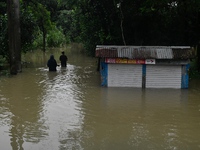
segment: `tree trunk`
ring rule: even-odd
[[[19,13],[20,11],[19,4],[19,0],[7,0],[7,4],[8,22],[8,28],[9,50],[10,69],[10,71],[11,74],[16,74],[22,70],[21,65],[21,47],[20,24],[20,17]]]
[[[200,44],[198,44],[197,49],[197,69],[199,73],[200,71]]]
[[[121,30],[122,38],[124,45],[126,45],[126,43],[124,35],[123,24],[123,20],[124,18],[121,6],[121,1],[120,4],[120,11],[121,21],[120,26]]]
[[[42,23],[42,27],[43,39],[43,52],[47,51],[46,50],[46,32],[43,21]]]

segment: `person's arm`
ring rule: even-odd
[[[56,67],[59,66],[61,65],[58,65],[56,59],[55,62]]]
[[[49,68],[49,62],[48,60],[47,65]]]

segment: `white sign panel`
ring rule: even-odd
[[[145,62],[145,64],[155,64],[155,62],[156,64],[155,59],[146,59]]]

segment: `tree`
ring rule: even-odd
[[[1,5],[0,10],[4,10],[5,11],[1,11],[0,14],[0,55],[6,58],[8,58],[8,51],[7,53],[8,47],[8,41],[7,43],[8,39],[7,41],[8,37],[7,39],[8,34],[7,36],[8,29],[7,24],[8,26],[7,22],[8,23],[7,19],[6,10],[3,9],[6,8],[6,2],[4,2],[4,5]],[[2,4],[1,2],[0,4]]]
[[[35,43],[43,41],[43,52],[46,46],[55,46],[59,44],[63,41],[64,37],[55,39],[60,35],[65,34],[66,37],[70,37],[68,41],[76,42],[77,41],[83,43],[88,55],[94,55],[95,51],[95,46],[100,44],[105,45],[188,45],[192,46],[199,45],[200,37],[199,38],[200,30],[200,0],[195,0],[191,1],[187,0],[128,0],[125,1],[121,0],[114,0],[110,1],[106,0],[47,0],[21,0],[22,6],[22,14],[21,21],[24,33],[22,36],[22,48],[26,45],[31,45],[34,39],[37,39]],[[0,19],[5,22],[6,16],[1,15]],[[3,0],[0,0],[0,6],[3,6]],[[6,35],[3,29],[1,36]],[[200,51],[198,57],[200,63]],[[2,13],[5,9],[1,9]],[[30,35],[26,33],[31,33],[31,37]]]
[[[21,48],[20,31],[20,19],[19,14],[20,10],[19,5],[19,0],[7,0],[7,5],[8,23],[8,30],[9,48],[9,53],[10,69],[10,73],[12,74],[16,74],[19,72],[21,72]]]
[[[36,20],[38,21],[36,21],[40,30],[42,31],[42,36],[43,38],[42,37],[43,43],[43,50],[45,53],[46,47],[46,38],[48,30],[52,29],[51,28],[51,24],[50,13],[45,7],[45,6],[39,3],[34,3],[33,8],[35,8],[35,12],[34,12],[37,19]]]

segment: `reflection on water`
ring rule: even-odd
[[[0,125],[7,129],[1,132],[3,136],[0,138],[5,140],[1,145],[1,149],[10,149],[7,144],[10,142],[11,146],[17,149],[21,149],[24,142],[24,140],[35,143],[39,142],[42,137],[48,134],[46,131],[46,127],[41,119],[43,115],[42,109],[43,105],[40,99],[41,93],[40,94],[41,89],[37,82],[39,76],[35,73],[30,73],[27,77],[26,73],[10,78],[6,78],[1,81],[0,102],[1,109],[0,118],[1,118]],[[30,83],[29,79],[33,79]],[[10,138],[10,140],[7,139]]]
[[[0,147],[4,150],[18,150],[26,149],[31,150],[40,149],[58,150],[83,149],[90,150],[99,149],[106,150],[117,149],[121,150],[140,149],[148,149],[157,150],[164,149],[168,150],[175,149],[200,149],[200,87],[200,81],[190,81],[190,89],[186,90],[172,89],[151,89],[129,88],[110,88],[100,87],[100,77],[98,72],[96,72],[96,59],[87,57],[82,55],[75,54],[68,52],[69,62],[67,68],[58,68],[58,72],[48,72],[44,62],[38,65],[25,68],[21,74],[9,78],[5,77],[0,79]],[[55,55],[57,59],[60,53],[59,51]]]
[[[199,116],[199,106],[192,105],[190,109],[190,102],[188,98],[188,90],[175,90],[167,89],[163,90],[155,89],[144,89],[146,90],[129,88],[102,88],[101,99],[97,101],[102,103],[94,106],[93,116],[89,113],[86,113],[84,121],[84,125],[86,129],[82,130],[90,133],[90,138],[86,139],[83,135],[85,145],[86,149],[90,149],[95,148],[89,144],[93,144],[101,149],[122,149],[184,149],[187,147],[190,149],[199,149],[199,130],[198,130],[200,121]],[[190,113],[196,110],[195,113]],[[89,124],[90,128],[87,128]],[[98,110],[98,112],[94,111]]]

